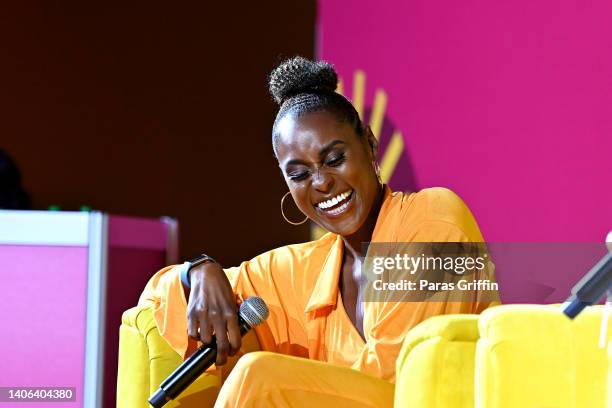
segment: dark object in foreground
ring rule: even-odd
[[[575,318],[585,307],[597,303],[604,295],[607,291],[612,290],[612,253],[608,252],[573,288],[570,296],[562,306],[563,312],[571,319]]]
[[[19,169],[14,161],[7,153],[0,149],[0,209],[21,210],[27,210],[31,209],[31,202],[29,194],[25,191],[21,185],[21,175]]]

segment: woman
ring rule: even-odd
[[[217,400],[217,406],[242,406],[260,402],[264,406],[317,406],[321,404],[359,406],[392,406],[395,364],[404,336],[415,325],[433,315],[452,313],[478,313],[491,304],[476,297],[465,302],[364,302],[364,287],[360,274],[365,242],[482,242],[483,238],[471,213],[461,200],[447,189],[433,188],[410,194],[394,193],[380,182],[377,164],[377,141],[370,129],[364,126],[352,104],[336,91],[337,75],[329,64],[296,57],[284,62],[272,72],[269,83],[271,93],[280,107],[273,128],[273,149],[293,200],[305,216],[330,232],[317,241],[283,247],[265,253],[235,268],[224,269],[212,259],[190,270],[185,284],[181,283],[179,268],[168,267],[151,278],[140,303],[152,303],[160,334],[182,355],[198,340],[208,344],[215,332],[217,345],[217,365],[224,365],[228,355],[236,354],[242,345],[236,315],[236,297],[261,296],[270,308],[270,317],[256,332],[262,350],[275,353],[250,353],[240,359],[225,383]]]

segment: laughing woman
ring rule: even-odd
[[[377,163],[377,140],[348,100],[336,92],[337,75],[329,64],[296,57],[282,63],[270,75],[269,88],[279,107],[272,131],[273,149],[288,187],[289,193],[304,216],[330,232],[318,240],[274,249],[232,268],[224,268],[209,257],[181,277],[180,268],[168,267],[157,273],[149,282],[140,303],[153,305],[155,319],[161,334],[179,354],[184,355],[198,341],[209,343],[215,333],[218,353],[216,365],[224,365],[228,356],[239,352],[241,345],[237,316],[236,297],[261,296],[269,307],[271,317],[255,331],[262,350],[242,356],[221,388],[216,407],[268,406],[345,406],[392,407],[396,360],[406,333],[417,324],[434,315],[457,313],[478,313],[492,304],[479,297],[460,302],[364,302],[364,286],[360,277],[364,242],[482,242],[483,238],[470,211],[454,193],[444,188],[431,188],[411,193],[393,192],[379,180]]]

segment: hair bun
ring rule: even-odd
[[[315,62],[298,56],[288,59],[284,61],[272,71],[269,81],[269,89],[275,101],[280,105],[286,99],[299,93],[320,92],[326,91],[331,92],[336,90],[338,80],[337,75],[332,65],[326,62],[320,61]]]

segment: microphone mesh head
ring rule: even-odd
[[[253,297],[255,296],[247,298],[240,306],[240,310],[239,313],[243,320],[252,327],[256,326],[262,323],[268,318],[269,312],[267,306],[263,300],[259,297]]]

